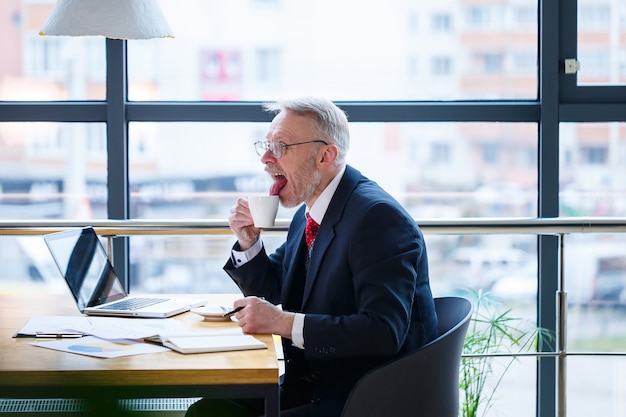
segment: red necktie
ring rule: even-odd
[[[307,222],[306,221],[305,235],[307,246],[309,251],[310,251],[316,236],[319,226],[319,225],[307,212],[306,216]]]

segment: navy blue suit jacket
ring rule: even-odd
[[[409,214],[385,191],[354,168],[348,166],[332,199],[319,229],[313,249],[301,303],[295,289],[304,278],[304,258],[306,251],[303,241],[305,224],[304,205],[295,214],[288,231],[286,242],[269,256],[264,251],[239,268],[235,268],[231,259],[224,268],[246,295],[262,296],[287,310],[305,313],[304,332],[305,350],[293,347],[290,340],[284,340],[286,369],[282,390],[310,396],[313,403],[314,415],[327,416],[339,415],[349,392],[357,380],[371,368],[406,353],[411,352],[437,336],[437,321],[429,281],[427,255],[423,235]]]

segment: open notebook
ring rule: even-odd
[[[251,335],[239,334],[225,334],[223,335],[202,335],[180,336],[160,337],[151,341],[159,341],[164,346],[184,354],[242,350],[267,349],[267,345]]]
[[[136,297],[127,294],[106,253],[93,227],[80,228],[45,235],[44,239],[60,272],[67,283],[81,313],[92,315],[129,317],[142,317],[163,318],[175,315],[205,304],[206,300],[199,299],[175,298],[160,295]]]

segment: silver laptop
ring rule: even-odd
[[[45,235],[44,239],[60,272],[66,281],[81,313],[89,315],[161,318],[169,317],[206,304],[206,300],[199,299],[173,298],[162,295],[146,296],[129,296],[124,289],[95,231],[91,226],[86,228],[70,230]]]

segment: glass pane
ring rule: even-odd
[[[442,217],[532,217],[536,215],[537,199],[537,130],[536,124],[503,123],[354,123],[350,126],[352,139],[347,161],[394,195],[415,218]],[[132,218],[208,218],[225,219],[237,197],[251,193],[268,193],[269,183],[259,157],[253,149],[253,142],[265,136],[267,123],[131,123],[129,153],[130,163],[129,174],[132,193],[130,201]],[[279,217],[291,218],[291,212],[280,209]]]
[[[578,59],[580,63],[580,70],[578,74],[578,85],[614,85],[626,83],[626,0],[578,0]]]
[[[566,408],[568,417],[586,417],[590,416],[617,417],[622,417],[626,408],[626,362],[626,357],[584,357],[568,356],[567,361],[567,367]]]
[[[626,242],[626,236],[615,234],[578,234],[565,237],[565,262],[564,266],[566,289],[568,296],[567,337],[568,351],[574,353],[617,352],[626,353],[626,271],[626,253],[623,249]],[[623,393],[626,392],[626,361],[625,357],[609,356],[605,357],[577,356],[567,356],[567,416],[580,417],[593,414],[612,417],[622,416],[626,405]]]
[[[445,0],[434,3],[396,0],[390,2],[334,1],[296,2],[280,0],[217,1],[193,0],[159,2],[175,34],[175,39],[161,39],[129,43],[129,99],[134,100],[203,100],[207,101],[272,100],[278,97],[315,95],[337,100],[420,100],[537,98],[537,0],[520,0],[513,2],[470,2],[463,0]]]
[[[55,1],[51,0],[0,1],[0,30],[3,40],[0,44],[0,53],[2,57],[0,64],[0,100],[5,101],[97,100],[105,100],[105,82],[106,60],[104,39],[95,37],[66,37],[40,36],[38,33]]]
[[[104,124],[98,123],[85,124],[81,123],[56,123],[39,122],[35,123],[0,123],[0,197],[0,218],[9,219],[78,219],[107,218],[107,180],[106,129]]]
[[[515,317],[535,321],[535,314],[537,290],[537,238],[533,235],[461,235],[455,236],[430,234],[426,233],[426,241],[429,257],[429,266],[432,290],[437,295],[464,294],[474,298],[473,292],[482,291],[487,298],[510,308],[515,308]]]
[[[481,364],[476,361],[490,362],[491,368],[490,373],[486,373],[484,381],[477,379],[469,389],[461,389],[460,396],[461,405],[463,404],[466,392],[481,394],[481,402],[477,409],[470,408],[467,415],[459,412],[459,416],[506,417],[527,417],[536,415],[536,358],[490,358],[488,359],[472,359],[477,366]],[[479,392],[476,389],[480,383],[484,383],[484,388]],[[502,376],[502,380],[497,379]]]
[[[626,352],[626,289],[626,253],[624,249],[626,242],[626,236],[619,234],[576,234],[565,237],[564,259],[565,289],[568,294],[568,330],[568,349],[576,351],[616,351]]]
[[[622,169],[626,161],[626,123],[562,123],[560,129],[560,215],[565,216],[622,216],[626,209],[626,170]]]
[[[22,236],[0,235],[0,257],[2,264],[0,271],[0,293],[65,293],[71,297],[68,287],[58,270],[41,236]]]
[[[235,240],[232,235],[216,235],[212,236],[132,236],[130,240],[131,280],[131,292],[144,293],[191,293],[195,294],[218,293],[240,293],[239,289],[223,269]],[[271,240],[264,235],[264,242],[271,245]]]

